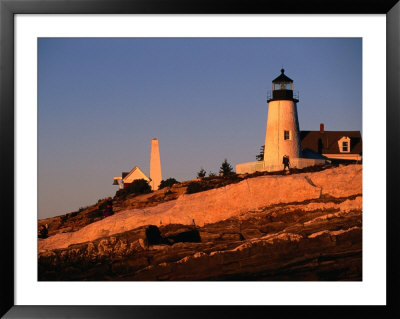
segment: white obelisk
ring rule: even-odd
[[[162,179],[161,164],[160,160],[159,143],[157,138],[153,138],[152,141],[151,145],[150,164],[150,180],[151,178],[150,185],[152,189],[153,190],[157,190],[159,186]]]
[[[285,154],[290,159],[301,158],[301,149],[300,134],[297,110],[298,97],[293,95],[293,81],[284,74],[284,69],[281,69],[281,75],[272,81],[273,84],[272,93],[268,98],[268,117],[266,131],[264,157],[264,168],[269,171],[281,170],[283,167],[282,161]]]

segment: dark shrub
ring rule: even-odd
[[[132,182],[127,188],[118,190],[115,196],[122,199],[126,198],[127,195],[132,194],[136,195],[149,193],[151,192],[151,188],[149,184],[146,180],[142,179],[137,179]]]
[[[89,218],[94,218],[103,217],[103,212],[100,210],[97,210],[93,211],[89,213],[88,213],[86,217]]]
[[[60,220],[62,224],[63,223],[67,221],[69,217],[69,215],[67,214],[60,216]]]
[[[125,198],[128,193],[126,189],[120,189],[116,192],[115,197],[116,198]]]
[[[201,183],[194,182],[190,182],[187,187],[186,192],[187,194],[191,194],[203,191],[204,190]]]
[[[146,180],[142,179],[137,179],[139,180],[135,180],[128,186],[127,191],[128,189],[129,193],[138,194],[144,194],[149,193],[151,192],[151,188],[149,184]]]
[[[101,203],[99,205],[99,210],[104,210],[108,205],[112,206],[113,204],[111,197],[109,200],[105,200]]]
[[[194,182],[190,182],[187,187],[186,192],[187,194],[191,194],[204,191],[215,188],[213,184],[211,183]]]
[[[237,182],[242,180],[244,179],[240,177],[240,176],[233,172],[230,173],[223,178],[227,181],[225,182],[232,183]]]
[[[180,183],[174,178],[169,178],[165,180],[162,180],[159,186],[159,190],[160,189],[167,187],[170,187],[174,185],[175,184]]]
[[[233,172],[231,172],[231,173],[225,176],[212,176],[206,177],[202,179],[199,181],[193,181],[189,183],[187,188],[185,193],[190,194],[200,192],[225,186],[233,183],[237,183],[244,179]]]
[[[80,212],[83,210],[78,210],[80,211],[72,212],[70,213],[68,217],[71,218],[77,216],[79,213]]]

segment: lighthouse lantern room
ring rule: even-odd
[[[267,97],[267,102],[269,103],[270,101],[277,100],[294,100],[295,103],[299,102],[298,96],[298,92],[293,91],[294,86],[293,85],[293,80],[284,74],[285,69],[281,69],[281,74],[276,78],[272,81],[272,91],[269,91]]]

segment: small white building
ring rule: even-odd
[[[120,189],[123,189],[128,187],[134,180],[143,179],[150,183],[150,180],[146,175],[139,167],[135,166],[130,172],[122,172],[122,176],[116,177],[114,177],[114,180],[113,185],[118,185]]]

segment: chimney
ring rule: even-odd
[[[320,133],[324,133],[324,125],[322,122],[320,125]]]

